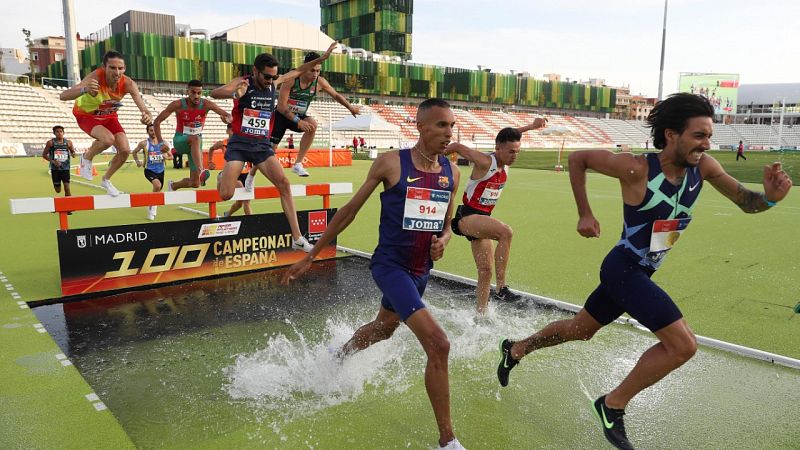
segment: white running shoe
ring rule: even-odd
[[[244,187],[247,192],[252,192],[254,188],[254,180],[255,176],[251,173],[248,173],[248,174],[245,181]]]
[[[107,194],[113,197],[120,195],[120,191],[116,188],[113,185],[110,180],[103,178],[101,181],[101,185],[107,192]]]
[[[173,182],[172,180],[168,180],[167,187],[167,192],[173,192],[174,190],[173,186]]]
[[[307,253],[308,253],[312,250],[314,246],[308,242],[305,237],[301,236],[298,240],[293,240],[292,249],[298,250],[302,250]]]
[[[152,221],[155,220],[155,213],[154,208],[156,207],[151,206],[149,207],[148,208],[148,214],[147,218]]]
[[[80,176],[90,181],[93,179],[92,170],[93,165],[92,161],[86,160],[83,154],[81,154],[80,161]]]
[[[454,439],[449,442],[448,442],[446,446],[440,448],[444,450],[466,450],[455,437]]]
[[[301,177],[307,177],[310,175],[304,168],[302,164],[303,163],[295,163],[292,169],[292,171],[296,174]]]
[[[152,207],[152,212],[153,216],[156,216],[157,214],[157,206],[152,206],[151,209]]]

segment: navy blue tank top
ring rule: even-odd
[[[401,170],[399,182],[380,194],[381,208],[379,231],[379,241],[372,258],[372,263],[389,265],[406,270],[416,275],[424,275],[432,268],[433,263],[430,257],[430,248],[432,236],[442,231],[447,210],[452,194],[456,188],[449,160],[442,155],[437,157],[442,170],[438,173],[422,172],[415,167],[412,161],[410,149],[401,149],[399,153]]]
[[[262,90],[258,89],[252,76],[244,77],[250,82],[244,95],[238,99],[234,99],[232,114],[232,130],[234,135],[267,141],[270,134],[271,125],[275,102],[275,88],[272,82]]]
[[[692,212],[703,184],[699,167],[688,167],[682,185],[676,186],[669,182],[662,171],[657,153],[647,153],[648,171],[647,191],[641,204],[636,206],[624,205],[623,211],[624,219],[622,234],[617,246],[622,248],[641,265],[655,270],[661,265],[664,257],[678,239],[691,220]]]

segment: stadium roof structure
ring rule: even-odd
[[[228,41],[277,47],[294,48],[324,52],[334,40],[316,28],[295,20],[284,18],[276,18],[274,19],[258,19],[214,34],[211,39],[224,39]]]
[[[777,83],[773,84],[754,84],[740,85],[738,93],[738,105],[747,105],[752,104],[757,105],[774,104],[785,98],[785,104],[795,104],[800,103],[800,83]]]

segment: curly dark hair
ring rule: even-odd
[[[714,117],[714,108],[706,98],[699,95],[687,93],[677,93],[656,104],[647,117],[646,121],[651,130],[654,148],[663,149],[666,144],[665,131],[669,128],[681,134],[686,128],[688,120],[695,117]]]

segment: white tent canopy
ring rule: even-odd
[[[376,114],[363,114],[365,115],[354,116],[347,116],[332,124],[332,129],[338,131],[348,130],[349,131],[392,131],[396,132],[400,130],[399,126],[389,123]]]

